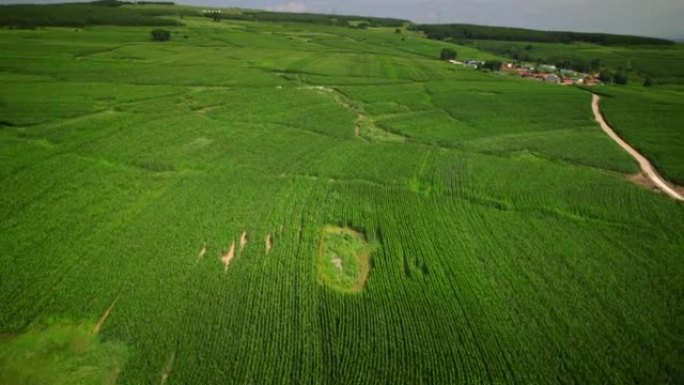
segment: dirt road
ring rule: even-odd
[[[599,123],[604,132],[605,132],[634,158],[636,159],[643,173],[662,191],[674,199],[684,201],[684,197],[667,184],[665,181],[657,172],[647,159],[643,156],[616,134],[610,126],[605,121],[600,111],[599,106],[600,97],[593,93],[592,108],[595,118]]]

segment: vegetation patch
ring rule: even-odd
[[[124,2],[109,2],[109,4],[97,3],[71,3],[44,5],[24,4],[0,5],[0,26],[7,26],[25,29],[32,29],[38,26],[63,26],[80,27],[101,25],[137,26],[141,25],[154,26],[177,26],[182,24],[178,21],[167,18],[162,18],[158,16],[173,16],[184,12],[172,6],[151,8],[139,6],[124,6]],[[196,11],[189,13],[196,15]]]
[[[50,326],[46,328],[31,330],[18,336],[0,337],[0,383],[17,385],[30,384],[58,385],[63,384],[115,384],[124,362],[127,350],[123,344],[114,342],[104,342],[85,325],[64,324]]]
[[[416,29],[424,32],[428,38],[442,40],[452,39],[461,40],[495,40],[564,43],[579,42],[585,42],[604,45],[673,45],[672,41],[664,39],[636,36],[596,33],[571,32],[563,31],[543,31],[517,28],[488,26],[464,24],[433,24],[429,25],[418,25]]]
[[[362,291],[370,272],[370,255],[372,251],[372,247],[366,240],[363,234],[351,228],[328,225],[323,228],[321,235],[316,264],[318,280],[336,291],[348,293],[357,293]]]

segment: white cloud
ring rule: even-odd
[[[283,12],[301,13],[307,11],[307,6],[304,2],[294,1],[292,2],[288,2],[283,4],[272,6],[267,8],[272,11]]]

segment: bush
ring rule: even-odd
[[[628,82],[628,78],[624,73],[618,72],[614,74],[613,78],[613,82],[618,85],[626,85]]]
[[[614,77],[612,73],[608,71],[605,70],[601,72],[599,76],[599,80],[604,83],[612,83]]]
[[[484,61],[486,62],[482,65],[481,69],[487,69],[493,71],[500,71],[503,64],[501,61]]]
[[[452,60],[456,59],[457,55],[456,51],[450,48],[443,48],[440,55],[441,60]]]
[[[171,36],[171,35],[170,31],[162,29],[156,29],[151,31],[151,36],[153,41],[166,41],[170,40]]]

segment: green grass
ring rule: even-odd
[[[354,293],[362,291],[367,280],[371,265],[370,260],[371,246],[366,243],[365,238],[362,234],[352,229],[332,226],[324,226],[321,235],[320,244],[316,262],[317,275],[321,282],[340,292]]]
[[[55,324],[46,328],[32,329],[19,335],[9,336],[0,336],[0,381],[4,384],[23,385],[35,384],[58,385],[115,384],[120,370],[124,364],[127,353],[126,347],[120,343],[103,341],[82,325]]]
[[[154,384],[166,377],[167,384],[378,384],[594,384],[681,383],[684,379],[684,285],[684,205],[627,181],[624,175],[638,171],[634,161],[601,132],[592,115],[588,92],[464,69],[435,59],[444,45],[407,32],[405,41],[390,29],[363,30],[308,24],[210,20],[186,16],[167,44],[149,41],[149,27],[54,28],[0,31],[0,121],[0,179],[0,334],[16,336],[0,345],[12,357],[25,357],[13,342],[55,319],[68,319],[79,325],[93,325],[118,297],[97,338],[86,338],[102,361],[86,363],[90,368],[122,361],[116,384]],[[352,270],[338,280],[347,286],[356,275],[354,255],[367,244],[374,246],[368,279],[360,292],[351,295],[320,281],[317,264],[322,231],[329,223],[362,230],[365,238],[328,236],[323,245],[342,254]],[[603,89],[615,98],[604,98],[607,119],[628,137],[630,130],[626,115],[637,96],[657,110],[669,100],[668,121],[677,122],[676,91]],[[248,241],[225,270],[220,256],[246,230]],[[30,361],[12,361],[12,376],[21,380],[32,374]],[[71,365],[47,365],[56,380],[81,364],[77,355]],[[26,351],[40,349],[42,336],[28,339]],[[456,47],[458,54],[491,56],[468,47]],[[673,138],[675,125],[653,138]],[[664,153],[675,154],[674,141]]]

